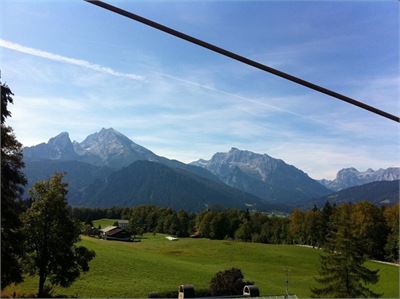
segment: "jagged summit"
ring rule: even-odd
[[[77,155],[74,150],[73,145],[71,141],[67,132],[62,132],[56,136],[49,139],[47,143],[42,143],[36,146],[28,147],[24,148],[24,158],[39,159],[50,159],[54,160],[59,159],[67,160],[71,159],[75,159]]]
[[[68,139],[69,141],[69,133],[64,131],[65,132],[62,132],[57,135],[56,136],[49,139],[49,143],[51,140],[55,140],[59,139],[63,140],[64,139]]]
[[[141,160],[158,162],[173,168],[185,169],[198,175],[214,181],[220,181],[215,176],[203,168],[185,164],[178,161],[170,160],[164,157],[158,156],[151,151],[137,144],[120,132],[112,128],[102,128],[101,130],[89,135],[81,142],[74,141],[72,144],[67,133],[64,132],[51,139],[48,143],[43,143],[36,146],[24,148],[24,158],[26,161],[49,160],[55,160],[64,161],[71,160],[88,163],[97,166],[106,166],[116,170],[127,166],[136,161]]]
[[[155,154],[135,143],[127,137],[113,128],[109,128],[107,129],[103,128],[99,131],[88,136],[80,143],[75,145],[76,152],[78,152],[82,155],[95,156],[106,165],[118,168],[129,164],[137,160],[150,160],[155,159]]]

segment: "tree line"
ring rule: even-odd
[[[369,258],[390,261],[399,261],[399,205],[384,207],[378,207],[366,201],[353,204],[332,205],[328,202],[321,208],[315,207],[309,210],[294,209],[288,217],[269,215],[265,213],[233,209],[219,210],[206,210],[196,213],[191,213],[184,211],[175,211],[169,208],[146,205],[128,208],[91,209],[85,208],[72,208],[72,215],[85,222],[101,218],[129,219],[131,233],[139,235],[150,232],[171,234],[180,237],[187,237],[196,233],[206,238],[222,240],[227,239],[261,243],[280,244],[297,244],[323,248],[327,243],[328,238],[331,232],[337,230],[344,207],[348,207],[350,213],[351,233],[360,237],[364,243],[365,255]]]

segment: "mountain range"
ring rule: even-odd
[[[379,169],[375,171],[373,169],[369,169],[363,172],[361,172],[354,168],[345,168],[339,171],[336,176],[335,180],[324,180],[326,179],[320,181],[323,185],[332,190],[337,191],[351,187],[356,186],[362,185],[377,181],[389,181],[400,180],[400,167],[392,167],[385,169]]]
[[[196,210],[214,206],[244,208],[254,208],[262,210],[277,211],[285,210],[284,205],[263,202],[255,196],[226,185],[210,172],[203,168],[158,156],[149,150],[135,143],[119,132],[111,128],[102,130],[88,136],[85,140],[80,143],[70,140],[68,133],[64,132],[52,138],[48,142],[23,149],[25,171],[28,181],[27,190],[31,187],[34,182],[48,178],[56,171],[66,173],[65,179],[69,185],[68,201],[71,205],[93,207],[130,206],[147,203],[179,209]]]
[[[219,181],[219,179],[207,171],[200,167],[186,164],[175,160],[171,160],[157,155],[145,148],[135,143],[124,135],[112,128],[106,129],[104,128],[99,131],[88,136],[80,143],[71,141],[67,132],[63,132],[52,138],[46,143],[42,143],[38,145],[30,147],[24,147],[23,152],[24,160],[29,162],[34,161],[48,160],[57,161],[78,161],[101,167],[108,167],[112,169],[117,170],[139,160],[158,162],[167,166],[180,169],[185,169],[198,175],[215,181]]]
[[[346,176],[341,174],[333,181],[316,181],[299,169],[280,160],[269,156],[235,148],[225,153],[217,153],[209,160],[200,160],[187,164],[160,156],[137,144],[121,133],[111,128],[103,129],[86,137],[82,142],[71,141],[67,132],[63,132],[44,143],[23,149],[28,188],[36,181],[46,179],[56,171],[67,172],[65,179],[69,184],[68,200],[71,205],[93,207],[130,206],[146,203],[169,207],[176,209],[197,210],[215,206],[223,207],[248,208],[266,211],[286,211],[302,202],[307,202],[327,196],[343,181],[338,179]],[[380,174],[382,180],[391,180],[397,177],[398,168],[393,168],[389,174]],[[359,183],[361,180],[348,179],[347,184]]]

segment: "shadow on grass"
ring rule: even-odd
[[[78,296],[74,295],[56,294],[54,289],[50,286],[45,286],[44,290],[43,291],[43,295],[39,298],[78,298]],[[13,293],[1,293],[1,298],[38,298],[38,296],[36,292],[35,294],[29,293],[18,293],[14,291]]]

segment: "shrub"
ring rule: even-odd
[[[243,275],[240,269],[237,268],[233,268],[228,270],[218,272],[211,280],[209,289],[212,296],[240,295],[242,294],[244,286],[254,284],[253,282],[243,280]]]

